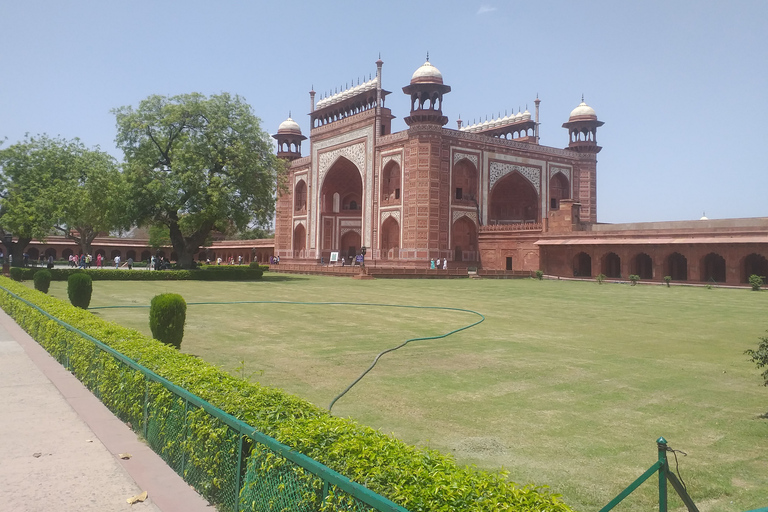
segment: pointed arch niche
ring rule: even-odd
[[[399,259],[400,237],[400,224],[394,216],[388,216],[383,222],[381,226],[381,258],[390,260],[395,259]]]
[[[475,222],[466,215],[462,215],[453,222],[451,233],[452,239],[452,246],[454,254],[454,261],[476,261],[479,259],[477,255],[477,227]]]
[[[303,258],[306,247],[306,231],[305,227],[303,223],[299,223],[294,227],[293,240],[293,245],[294,257],[299,258]]]
[[[529,180],[516,171],[508,174],[498,181],[491,190],[489,214],[490,224],[509,224],[539,221],[539,195]]]
[[[306,214],[307,206],[307,187],[306,182],[302,179],[297,182],[294,191],[294,211],[298,214]]]
[[[467,158],[462,158],[453,166],[452,181],[452,200],[454,204],[476,206],[478,202],[478,172],[475,164]]]
[[[346,251],[350,245],[360,247],[359,240],[353,244],[349,244],[341,240],[341,227],[345,222],[347,226],[356,226],[359,231],[362,221],[362,210],[363,188],[361,173],[357,166],[345,157],[339,157],[331,166],[325,175],[320,188],[320,245],[323,256],[328,257],[331,251]]]
[[[395,205],[401,204],[401,169],[398,161],[391,159],[384,167],[382,172],[381,193],[381,202],[382,206]]]
[[[552,175],[549,183],[550,201],[550,209],[555,210],[559,209],[561,199],[570,199],[570,183],[568,178],[561,172],[557,172]]]

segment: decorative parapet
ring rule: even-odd
[[[513,223],[509,224],[497,224],[482,226],[479,229],[480,232],[498,232],[503,231],[507,232],[522,231],[542,231],[543,227],[542,223]]]

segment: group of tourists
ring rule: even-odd
[[[278,256],[270,256],[270,258],[269,260],[270,264],[279,265],[280,257]]]
[[[443,258],[441,264],[441,258],[437,258],[437,260],[436,261],[433,257],[430,262],[430,269],[434,270],[436,269],[440,269],[442,263],[442,268],[443,270],[447,270],[448,261],[447,258]]]

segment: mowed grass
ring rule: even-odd
[[[267,274],[261,283],[158,282],[95,282],[92,306],[147,305],[156,293],[178,292],[189,302],[263,301],[358,302],[474,309],[487,318],[482,324],[443,339],[417,342],[383,357],[378,366],[333,407],[334,415],[348,416],[409,442],[454,454],[458,462],[490,469],[504,468],[516,483],[547,485],[578,511],[598,510],[657,460],[655,440],[661,435],[689,456],[679,456],[681,474],[700,511],[744,511],[768,505],[768,420],[759,417],[768,410],[768,390],[743,351],[755,347],[767,328],[768,293],[741,289],[645,286],[563,281],[505,280],[390,280],[359,281],[343,278]],[[189,306],[182,350],[264,385],[278,387],[325,407],[384,350],[413,337],[436,336],[476,321],[475,315],[453,311],[337,305],[224,304]],[[148,309],[97,309],[93,314],[148,333]],[[645,511],[657,507],[657,480],[654,476],[616,510]],[[51,294],[66,300],[66,283],[52,283]],[[671,497],[670,508],[682,508],[681,501]]]

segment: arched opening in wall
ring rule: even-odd
[[[341,236],[340,252],[342,256],[346,255],[347,260],[351,263],[354,262],[355,256],[360,252],[361,242],[360,234],[355,231],[348,231]]]
[[[53,256],[54,260],[56,259],[56,250],[53,248],[47,248],[44,254],[44,258],[47,260],[49,257]]]
[[[712,282],[726,282],[726,261],[721,255],[714,253],[709,253],[703,258],[702,265],[701,281]]]
[[[381,229],[381,259],[398,259],[399,255],[400,239],[400,227],[398,221],[394,218],[390,216],[383,223]]]
[[[321,186],[321,234],[320,247],[326,259],[331,251],[338,251],[343,254],[348,250],[348,246],[341,242],[340,238],[338,217],[349,223],[349,219],[362,219],[362,207],[363,187],[361,174],[357,167],[348,159],[340,157],[328,170]]]
[[[638,275],[642,279],[653,279],[653,266],[652,259],[647,253],[641,253],[635,256],[633,263],[632,273]]]
[[[573,265],[573,273],[574,277],[592,277],[592,267],[591,256],[584,252],[580,252],[574,256]]]
[[[602,272],[606,277],[611,278],[621,278],[621,261],[619,256],[613,252],[609,252],[603,256],[602,268]]]
[[[129,258],[134,260],[135,262],[136,258],[136,251],[134,250],[128,250],[126,254],[126,258]]]
[[[110,252],[110,257],[113,261],[116,256],[122,256],[121,251],[116,249],[115,249]]]
[[[670,276],[673,281],[687,281],[688,278],[687,273],[687,261],[686,257],[679,253],[675,252],[668,257],[665,263],[665,276]]]
[[[68,260],[70,256],[71,256],[74,254],[72,250],[73,249],[64,249],[62,252],[62,258],[66,260]]]
[[[94,255],[94,257],[101,255],[103,259],[106,258],[106,251],[103,249],[98,249]]]
[[[306,247],[306,230],[303,224],[299,224],[294,228],[293,241],[293,249],[295,258],[303,258]]]
[[[552,177],[549,184],[550,198],[550,209],[555,210],[559,209],[561,199],[570,199],[570,188],[569,181],[561,172],[557,172]]]
[[[148,250],[144,250],[141,254],[141,259],[142,261],[146,261],[148,262],[151,258],[151,252]],[[202,252],[198,255],[198,260],[201,261],[205,261],[205,254],[206,253]]]
[[[307,188],[306,184],[304,180],[300,180],[297,184],[295,188],[294,195],[294,208],[296,212],[301,213],[305,213],[307,206]]]
[[[463,215],[453,223],[451,234],[452,238],[452,243],[451,245],[454,249],[454,261],[477,261],[477,228],[474,221]]]
[[[33,247],[28,250],[27,253],[30,260],[39,260],[39,256],[40,254],[38,249]]]
[[[754,253],[751,253],[744,258],[743,273],[741,277],[741,283],[748,283],[750,275],[756,275],[762,277],[764,281],[768,278],[768,260],[762,255]]]
[[[400,204],[401,200],[401,167],[394,161],[389,161],[382,172],[381,192],[381,200],[383,205],[390,204]]]
[[[452,179],[453,183],[452,189],[453,193],[453,202],[456,204],[466,204],[476,206],[478,205],[478,173],[474,164],[465,158],[454,164]]]
[[[538,221],[538,195],[532,184],[527,179],[517,172],[512,172],[497,182],[491,191],[490,210],[490,224],[509,224]]]

